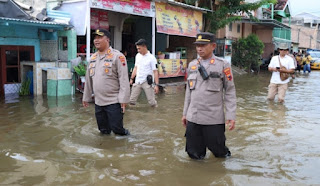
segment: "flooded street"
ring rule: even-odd
[[[259,75],[244,75],[240,77],[235,77],[238,104],[236,126],[235,130],[226,132],[227,140],[227,145],[232,153],[232,157],[227,159],[217,159],[208,151],[204,161],[192,161],[185,152],[185,141],[184,134],[185,130],[182,126],[181,121],[184,97],[184,86],[168,86],[165,93],[160,94],[157,98],[159,107],[154,109],[149,107],[144,97],[140,98],[138,106],[127,109],[124,120],[126,128],[130,130],[131,136],[125,137],[112,135],[108,136],[99,135],[94,115],[94,104],[87,108],[82,107],[80,94],[74,97],[46,98],[38,97],[32,98],[20,97],[17,102],[7,103],[1,99],[0,108],[0,185],[9,185],[311,185],[320,184],[319,168],[320,164],[320,124],[319,119],[320,111],[320,71],[314,71],[309,75],[300,74],[297,78],[290,82],[284,105],[266,101],[268,86],[271,74],[263,72]]]

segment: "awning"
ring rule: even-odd
[[[290,29],[292,28],[276,20],[272,19],[259,19],[259,21],[255,21],[247,18],[242,18],[241,22],[244,23],[249,23],[253,25],[262,25],[267,26],[272,28],[276,27],[281,28],[285,28]]]

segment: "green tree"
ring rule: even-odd
[[[241,18],[243,17],[237,15],[242,13],[246,13],[251,19],[256,20],[257,20],[251,13],[251,11],[253,11],[265,4],[272,3],[274,4],[277,3],[277,0],[261,0],[257,2],[251,3],[245,3],[245,0],[212,0],[212,4],[211,8],[214,12],[208,12],[205,16],[206,22],[205,26],[206,24],[205,30],[214,33],[218,30],[225,27],[227,25],[232,22],[243,19]]]
[[[237,41],[233,42],[232,46],[233,50],[232,57],[232,64],[241,68],[245,69],[249,72],[251,72],[251,69],[259,69],[259,68],[261,64],[261,55],[263,52],[264,45],[262,41],[254,34],[250,34],[247,38],[242,38]]]

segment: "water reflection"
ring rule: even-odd
[[[262,183],[266,185],[303,185],[320,184],[317,167],[320,167],[320,148],[318,144],[320,129],[318,119],[320,100],[320,88],[317,83],[320,76],[320,72],[312,72],[309,76],[300,75],[290,83],[285,103],[267,102],[266,97],[270,74],[248,75],[235,78],[238,99],[237,122],[235,130],[231,132],[227,131],[227,144],[232,152],[232,157],[227,159],[215,158],[209,151],[204,161],[192,161],[185,152],[185,145],[184,130],[180,122],[184,98],[184,85],[174,84],[165,88],[166,92],[157,96],[159,108],[150,108],[143,95],[139,100],[139,104],[135,107],[129,107],[124,117],[125,127],[131,131],[131,136],[100,135],[96,125],[93,104],[88,108],[83,108],[81,104],[81,94],[74,97],[20,97],[17,102],[6,103],[0,102],[0,148],[0,183],[11,185],[74,185],[78,184],[95,185],[257,185]]]

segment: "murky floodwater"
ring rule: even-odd
[[[320,184],[319,168],[320,164],[320,125],[319,121],[320,99],[320,88],[319,84],[320,72],[314,71],[308,76],[301,75],[290,83],[285,104],[271,103],[266,102],[267,88],[270,77],[270,73],[263,73],[258,76],[247,75],[236,78],[236,83],[238,102],[236,130],[226,132],[227,138],[227,144],[232,153],[232,157],[227,159],[216,159],[208,150],[207,157],[202,161],[191,161],[184,150],[185,146],[184,130],[180,121],[182,112],[184,96],[184,86],[167,86],[167,92],[158,96],[159,107],[155,109],[149,107],[145,99],[140,99],[140,104],[136,107],[128,109],[125,115],[125,127],[129,129],[132,135],[128,137],[99,135],[95,121],[93,105],[86,109],[81,106],[81,99],[80,94],[72,99],[68,97],[58,98],[19,98],[19,102],[11,103],[0,102],[0,184],[17,185],[262,185],[305,185]]]

